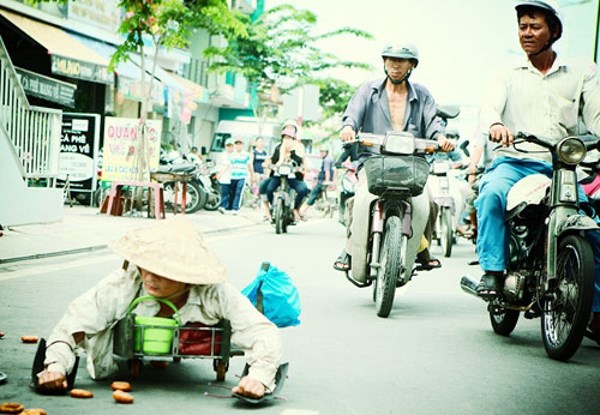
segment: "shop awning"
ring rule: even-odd
[[[51,57],[51,70],[53,74],[100,83],[110,84],[114,83],[114,74],[107,71],[108,63],[107,59],[71,36],[66,31],[51,25],[44,23],[4,10],[0,10],[0,15],[6,19],[26,35],[46,49]]]
[[[193,100],[201,101],[203,97],[205,92],[205,88],[200,85],[193,82],[181,76],[171,72],[165,70],[161,70],[161,74],[157,74],[157,76],[163,76],[162,80],[169,86],[173,87],[191,96]]]

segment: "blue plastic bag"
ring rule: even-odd
[[[300,298],[296,287],[290,277],[284,272],[269,264],[263,264],[256,278],[247,286],[242,290],[242,294],[246,296],[258,309],[262,311],[265,316],[278,327],[296,326],[300,324],[299,317],[301,310]]]

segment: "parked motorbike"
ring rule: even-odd
[[[388,317],[393,304],[396,288],[407,284],[413,276],[413,269],[408,268],[409,261],[407,257],[408,237],[421,237],[412,235],[412,198],[423,193],[429,173],[429,165],[425,159],[419,155],[438,148],[437,141],[414,138],[411,134],[392,132],[385,135],[361,134],[358,140],[365,146],[379,146],[381,155],[369,157],[364,162],[369,192],[377,196],[372,205],[369,223],[370,236],[367,248],[368,268],[367,277],[364,282],[354,278],[349,274],[356,271],[354,264],[350,272],[346,271],[346,277],[357,287],[367,287],[373,285],[373,295],[378,317]],[[351,253],[354,259],[365,253]]]
[[[197,177],[198,183],[203,191],[207,194],[207,199],[204,205],[204,209],[208,211],[214,211],[218,209],[221,203],[221,187],[217,177],[218,169],[215,165],[211,166],[205,164],[201,164]]]
[[[199,183],[198,170],[198,166],[194,163],[188,161],[182,156],[177,153],[171,154],[161,154],[159,168],[154,173],[163,173],[170,174],[189,175],[190,178],[187,182],[187,188],[185,213],[193,213],[203,208],[207,201],[208,196]],[[174,209],[174,199],[176,190],[179,199],[182,199],[183,191],[183,183],[175,181],[163,181],[165,205],[166,209]]]
[[[295,224],[294,220],[293,209],[295,196],[295,192],[289,185],[288,179],[295,179],[295,165],[291,162],[284,162],[274,167],[275,171],[274,175],[280,177],[280,184],[273,195],[272,212],[273,223],[275,227],[276,234],[287,233],[288,226]]]
[[[488,310],[493,331],[499,335],[508,336],[515,329],[521,311],[527,319],[541,316],[541,328],[545,351],[550,358],[563,361],[568,360],[579,348],[590,316],[594,287],[594,260],[592,250],[584,235],[585,230],[597,230],[598,226],[592,219],[580,213],[578,199],[577,179],[575,169],[583,160],[588,150],[599,147],[599,138],[589,136],[567,137],[554,144],[542,138],[520,133],[515,136],[514,148],[521,152],[532,152],[531,143],[549,150],[552,156],[553,172],[552,180],[541,174],[530,175],[517,182],[508,193],[505,219],[510,233],[507,270],[500,296],[488,300]],[[461,280],[461,289],[476,296],[477,281],[466,274]]]

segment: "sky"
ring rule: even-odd
[[[517,23],[513,0],[368,0],[363,2],[343,0],[265,0],[267,9],[282,4],[290,4],[297,8],[310,10],[317,15],[316,33],[326,32],[347,26],[361,29],[372,34],[373,40],[358,39],[350,36],[343,36],[320,43],[320,48],[341,58],[369,63],[374,67],[374,72],[354,71],[338,71],[333,74],[356,86],[366,81],[384,76],[380,53],[384,46],[407,40],[417,45],[420,56],[419,66],[410,77],[412,81],[424,84],[429,88],[438,104],[455,104],[461,106],[461,115],[455,123],[463,136],[473,125],[482,89],[487,81],[503,63],[523,57],[517,35]],[[564,34],[554,49],[567,56],[593,60],[598,0],[560,0],[565,18]]]

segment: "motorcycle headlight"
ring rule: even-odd
[[[447,173],[450,169],[450,163],[447,161],[433,161],[432,168],[433,175],[434,174],[440,174]]]
[[[575,165],[580,163],[585,157],[587,152],[586,148],[584,144],[581,140],[576,137],[566,137],[559,142],[557,146],[557,153],[561,161],[567,164],[571,165]]]
[[[292,173],[292,169],[290,165],[280,165],[277,171],[279,175],[284,176],[290,175]]]
[[[409,155],[414,153],[415,149],[414,137],[410,134],[406,133],[388,133],[384,141],[383,150],[388,153],[400,154]]]

